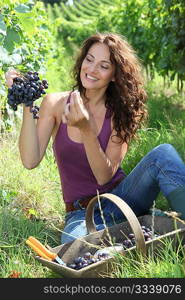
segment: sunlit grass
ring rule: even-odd
[[[155,255],[152,250],[145,260],[142,256],[137,255],[133,255],[132,252],[128,253],[127,255],[123,256],[119,254],[116,255],[115,272],[112,276],[118,278],[185,278],[184,252],[183,246],[180,242],[176,249],[173,244],[173,239],[167,239],[163,242],[163,246],[155,251]]]

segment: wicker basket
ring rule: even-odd
[[[89,233],[86,237],[79,238],[74,241],[49,249],[58,254],[65,263],[72,263],[74,259],[79,256],[83,256],[86,252],[90,252],[93,254],[100,248],[110,246],[112,242],[117,243],[121,243],[125,240],[129,233],[133,232],[135,236],[136,245],[128,249],[117,251],[123,255],[127,255],[131,251],[139,253],[145,257],[150,249],[153,251],[163,245],[164,239],[171,238],[174,244],[178,244],[180,238],[182,238],[182,242],[185,243],[185,225],[178,221],[174,221],[171,217],[166,217],[146,215],[137,218],[129,206],[119,197],[109,193],[107,193],[99,196],[100,201],[101,197],[105,197],[117,205],[126,217],[127,221],[104,229],[97,232],[93,220],[93,211],[95,203],[98,201],[98,196],[95,197],[90,201],[86,211],[86,225]],[[36,259],[55,272],[62,275],[61,277],[74,278],[95,278],[104,276],[108,277],[108,275],[114,267],[115,258],[114,256],[109,258],[89,265],[79,270],[75,270],[68,267],[60,265],[57,263],[49,261],[36,255]],[[154,226],[154,231],[159,234],[159,236],[150,241],[145,242],[141,225],[148,227]]]

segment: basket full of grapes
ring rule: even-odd
[[[146,215],[137,217],[124,200],[110,193],[106,193],[92,198],[86,210],[86,224],[89,234],[68,243],[50,249],[58,255],[63,261],[62,265],[56,262],[45,259],[38,256],[35,258],[38,260],[45,266],[46,266],[63,277],[74,278],[94,278],[104,276],[108,278],[115,266],[115,262],[119,255],[123,255],[124,256],[131,252],[136,255],[139,253],[142,256],[146,257],[152,248],[153,253],[163,247],[165,238],[172,238],[174,243],[178,243],[180,235],[185,242],[185,224],[178,221],[174,223],[173,217],[163,216]],[[119,207],[125,216],[125,222],[111,226],[101,230],[97,231],[95,225],[93,216],[94,206],[98,201],[101,210],[101,201],[102,197],[111,201]],[[178,239],[175,238],[178,232]]]

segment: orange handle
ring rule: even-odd
[[[57,256],[57,254],[50,251],[40,242],[35,238],[32,236],[31,236],[28,238],[28,242],[29,240],[32,244],[33,245],[37,247],[39,250],[40,248],[40,251],[48,257],[52,259],[53,261]]]
[[[35,247],[37,246],[33,244],[28,240],[26,240],[26,244],[30,246],[38,255],[50,261],[53,260],[44,253],[43,252],[42,250],[37,247]]]

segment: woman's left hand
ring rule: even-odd
[[[89,126],[89,114],[83,103],[83,101],[81,97],[80,98],[80,94],[78,91],[74,91],[71,95],[70,101],[71,102],[66,104],[62,118],[63,123],[66,123],[67,125],[76,127],[80,129],[84,129]]]

